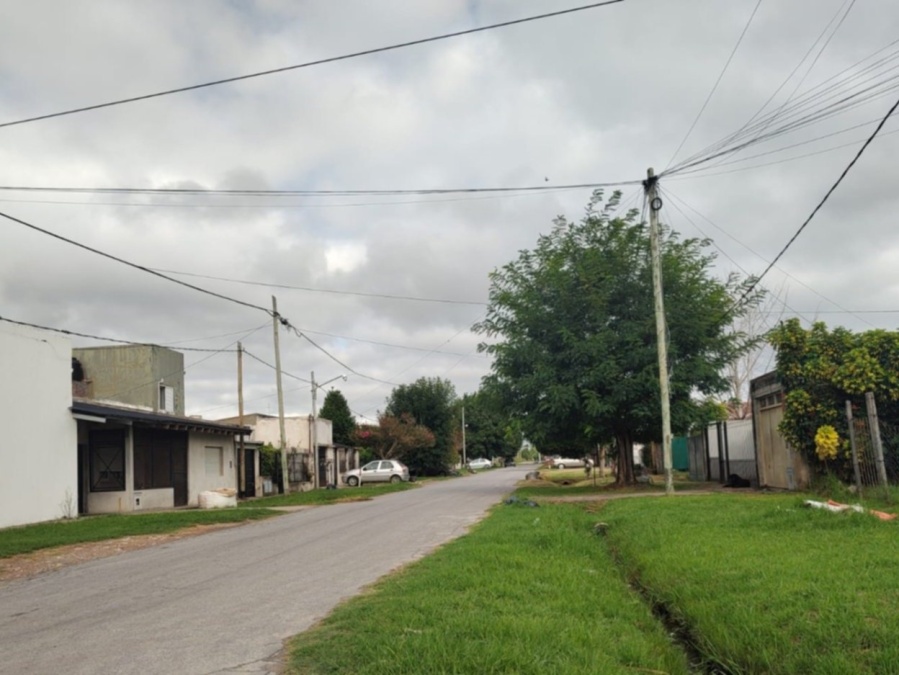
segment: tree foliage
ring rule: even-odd
[[[346,399],[339,390],[333,389],[326,394],[320,413],[320,417],[331,420],[333,439],[335,443],[346,444],[352,444],[352,436],[356,426],[355,421]]]
[[[576,223],[559,216],[551,233],[540,237],[536,246],[492,274],[487,317],[474,328],[490,340],[480,346],[494,357],[493,369],[484,386],[500,395],[521,422],[524,435],[546,452],[590,453],[597,443],[615,440],[619,451],[619,483],[633,482],[632,442],[661,439],[660,398],[648,227],[631,211],[623,217],[612,218],[619,194],[600,210],[601,194],[596,192],[583,219]],[[742,289],[735,276],[722,283],[710,274],[714,257],[707,252],[708,241],[682,238],[664,229],[661,243],[666,313],[669,332],[669,366],[673,430],[687,430],[700,414],[692,396],[697,392],[709,394],[725,390],[724,367],[747,348],[745,336],[727,330],[734,317],[758,300],[756,294],[735,310],[732,297]]]
[[[899,421],[899,333],[877,329],[857,334],[839,326],[830,331],[824,323],[816,322],[810,329],[803,329],[797,318],[782,323],[770,333],[768,339],[777,352],[777,374],[786,391],[784,416],[779,427],[786,441],[812,461],[819,457],[816,439],[823,427],[832,426],[840,438],[840,449],[830,467],[848,477],[850,470],[848,448],[848,423],[845,417],[845,400],[851,401],[856,415],[865,415],[864,393],[874,392],[881,420]]]
[[[482,391],[477,393],[464,396],[460,402],[460,415],[459,424],[461,428],[461,406],[465,407],[465,434],[466,454],[468,458],[483,457],[490,459],[499,458],[513,458],[521,447],[522,439],[519,423],[506,412],[499,401],[486,392]]]
[[[423,377],[410,384],[397,386],[391,393],[385,412],[390,416],[397,417],[408,415],[418,424],[425,426],[433,432],[435,439],[433,446],[419,448],[416,452],[409,454],[404,460],[413,472],[419,475],[437,475],[445,472],[450,465],[454,415],[455,389],[450,381],[440,378],[431,378]]]
[[[370,451],[377,457],[383,459],[398,459],[410,466],[410,471],[415,463],[414,458],[417,452],[435,446],[435,435],[427,428],[416,423],[410,414],[404,414],[398,417],[386,414],[380,414],[377,425],[367,424],[356,427],[350,438],[354,445]]]

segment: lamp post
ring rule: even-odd
[[[319,474],[317,464],[318,459],[317,454],[317,431],[316,427],[317,413],[317,389],[322,388],[326,385],[339,379],[347,380],[347,375],[341,375],[333,378],[323,383],[316,383],[314,373],[312,370],[311,376],[312,412],[311,432],[310,435],[312,460],[317,469],[315,471],[317,487],[321,487],[321,477]]]

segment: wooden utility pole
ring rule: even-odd
[[[314,467],[314,479],[313,484],[317,487],[322,487],[321,477],[319,473],[317,446],[317,426],[316,422],[317,414],[317,389],[313,370],[310,374],[312,402],[312,413],[310,435],[310,465]]]
[[[286,436],[285,428],[283,395],[279,335],[279,328],[280,316],[277,310],[277,301],[275,296],[272,296],[272,301],[274,342],[276,373],[276,381],[278,402],[279,422],[281,463],[282,473],[282,494],[289,492],[289,481]]]
[[[238,456],[236,464],[237,468],[237,481],[238,493],[241,493],[241,485],[245,486],[244,487],[243,493],[246,497],[246,478],[247,470],[245,458],[244,435],[242,432],[239,436],[239,445]],[[238,367],[238,386],[239,426],[243,427],[244,423],[243,379],[243,353],[241,341],[237,343]]]
[[[662,283],[662,272],[658,213],[663,205],[658,195],[658,180],[651,167],[647,173],[647,177],[644,186],[650,211],[650,235],[653,288],[657,341],[661,402],[663,460],[665,475],[666,494],[673,494],[672,447],[667,347],[667,330],[665,318]]]
[[[464,469],[466,464],[466,434],[465,411],[465,407],[463,404],[462,409],[462,469]]]
[[[870,434],[875,455],[875,460],[879,482],[883,487],[887,487],[888,481],[884,460],[882,443],[880,434],[878,418],[875,399],[873,392],[867,392],[865,395]]]
[[[853,467],[855,483],[858,497],[862,498],[862,484],[861,480],[857,446],[851,400],[846,400],[845,403],[850,442]]]

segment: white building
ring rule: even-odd
[[[71,402],[71,344],[67,338],[51,332],[0,322],[0,354],[2,359],[4,385],[0,390],[0,413],[2,417],[3,441],[0,452],[0,527],[5,527],[50,520],[77,515],[78,506],[76,422],[69,409]]]

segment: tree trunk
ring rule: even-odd
[[[628,431],[624,431],[616,434],[616,442],[618,453],[616,485],[632,485],[636,483],[633,456],[633,439]]]

